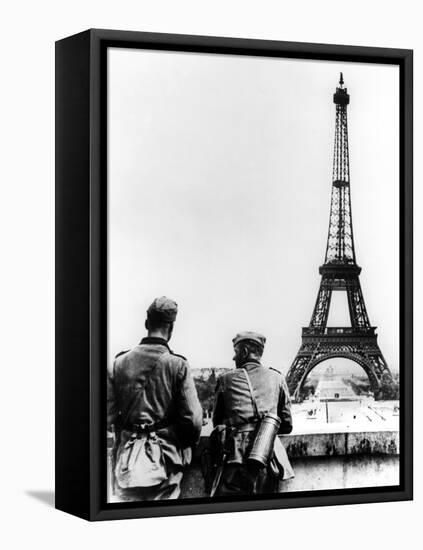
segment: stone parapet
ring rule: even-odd
[[[390,486],[399,485],[399,431],[363,431],[361,432],[315,433],[287,435],[281,438],[294,469],[295,477],[281,484],[281,493],[285,492]],[[208,437],[202,437],[192,463],[185,473],[182,488],[181,498],[197,498],[206,496],[200,462],[201,453],[207,444]]]
[[[359,432],[351,432],[304,434],[295,434],[282,437],[282,441],[290,458],[296,458],[322,456],[374,455],[372,454],[395,455],[399,454],[399,431],[361,431]]]

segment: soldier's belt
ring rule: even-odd
[[[257,427],[257,422],[248,422],[250,423],[246,423],[238,425],[232,425],[228,427],[232,429],[237,432],[249,432],[254,431]]]
[[[165,420],[152,424],[142,423],[144,424],[137,423],[131,424],[124,427],[123,429],[130,432],[135,433],[139,435],[152,433],[169,426],[169,422]]]

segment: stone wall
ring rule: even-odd
[[[287,492],[313,490],[322,490],[399,485],[399,435],[397,431],[374,431],[368,432],[302,434],[283,436],[282,441],[289,456],[295,472],[295,477],[281,484],[281,492]],[[203,437],[195,454],[193,462],[184,475],[181,498],[206,497],[199,458],[208,441],[208,437]]]

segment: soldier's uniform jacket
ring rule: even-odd
[[[229,443],[228,455],[225,461],[229,464],[243,464],[248,449],[252,441],[253,431],[250,426],[256,420],[251,395],[245,374],[240,367],[222,375],[218,380],[216,388],[213,422],[214,426],[221,424],[237,428],[232,434]],[[292,430],[292,424],[291,407],[288,389],[283,375],[275,369],[266,367],[257,362],[249,362],[242,366],[248,373],[260,414],[270,412],[278,415],[281,420],[279,434],[289,434]],[[277,437],[275,444],[275,451],[285,470],[284,478],[292,477],[292,470],[285,452]]]
[[[165,458],[176,466],[183,466],[190,461],[190,447],[198,442],[202,425],[202,411],[187,360],[182,356],[172,353],[164,339],[153,337],[147,337],[142,340],[140,344],[131,350],[118,355],[115,360],[113,367],[108,374],[108,427],[115,426],[121,445],[126,443],[133,430],[133,426],[145,424],[158,426],[156,433],[160,441]]]

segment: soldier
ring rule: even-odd
[[[252,332],[242,332],[233,339],[235,354],[233,358],[237,368],[221,376],[217,381],[213,422],[216,431],[224,431],[225,437],[221,438],[223,448],[220,452],[222,457],[215,476],[211,495],[222,496],[237,494],[279,493],[279,480],[293,477],[293,472],[284,448],[276,436],[273,453],[267,467],[257,468],[245,460],[253,443],[259,418],[263,413],[272,413],[277,415],[280,420],[279,434],[289,434],[292,430],[292,422],[289,395],[283,375],[277,370],[263,366],[261,360],[266,339],[262,335]]]
[[[184,468],[191,460],[192,447],[198,442],[202,424],[202,411],[187,360],[183,356],[173,353],[168,346],[177,312],[177,303],[165,297],[156,298],[148,309],[145,325],[149,335],[131,350],[118,354],[108,375],[108,430],[115,430],[115,440],[113,468],[116,498],[121,501],[134,501],[172,499],[178,498]]]

